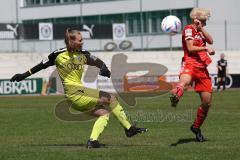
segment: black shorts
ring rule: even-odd
[[[224,72],[218,72],[218,78],[226,78],[226,73]]]

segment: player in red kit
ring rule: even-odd
[[[178,83],[175,88],[171,92],[172,94],[170,98],[172,106],[176,106],[181,97],[183,96],[184,88],[193,82],[195,83],[195,91],[200,94],[201,102],[197,112],[197,116],[192,126],[191,125],[191,130],[196,136],[196,140],[200,142],[204,142],[204,138],[201,132],[200,128],[204,121],[207,115],[209,109],[211,105],[212,93],[212,84],[211,79],[208,72],[207,67],[212,61],[210,55],[214,55],[215,51],[211,48],[205,45],[208,44],[213,44],[213,40],[211,36],[204,27],[208,18],[210,17],[210,13],[208,10],[200,8],[195,8],[190,12],[190,17],[192,20],[192,24],[185,26],[182,33],[182,43],[184,52],[184,56],[182,60],[182,67],[180,73],[180,79]]]

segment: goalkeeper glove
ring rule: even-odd
[[[107,67],[106,65],[102,65],[104,66],[100,69],[100,73],[98,73],[102,76],[110,78],[111,74],[111,73]]]
[[[23,80],[31,74],[28,72],[26,72],[22,74],[16,74],[9,80],[12,82],[18,81],[16,82],[18,82]]]

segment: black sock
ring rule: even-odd
[[[221,85],[221,81],[218,82],[217,90],[219,90]]]
[[[226,86],[226,81],[221,82],[223,83],[223,90],[225,90]]]

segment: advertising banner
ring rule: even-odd
[[[43,81],[42,78],[34,78],[32,79],[27,79],[20,82],[11,82],[7,79],[0,80],[0,95],[9,95],[32,94],[41,94],[42,90]]]
[[[19,37],[19,26],[20,28],[19,24],[11,23],[0,23],[0,39],[18,39]]]
[[[112,30],[113,34],[113,40],[121,40],[119,41],[124,40],[126,39],[126,28],[125,24],[119,24],[121,23],[117,24],[113,24],[113,32]]]
[[[53,40],[53,24],[51,23],[39,23],[39,40]]]
[[[66,29],[68,28],[73,29],[79,30],[82,34],[83,38],[88,39],[112,39],[112,25],[110,24],[82,24],[84,25],[78,24],[56,24],[46,23],[32,24],[24,23],[22,29],[23,39],[38,39],[42,40],[59,39],[64,39]]]
[[[0,80],[0,95],[17,95],[32,94],[36,94],[47,95],[52,93],[56,93],[56,79],[54,78],[50,78],[48,82],[47,81],[42,79],[43,78],[33,78],[29,79],[26,79],[20,82],[10,82],[10,80],[8,79],[4,79]]]

